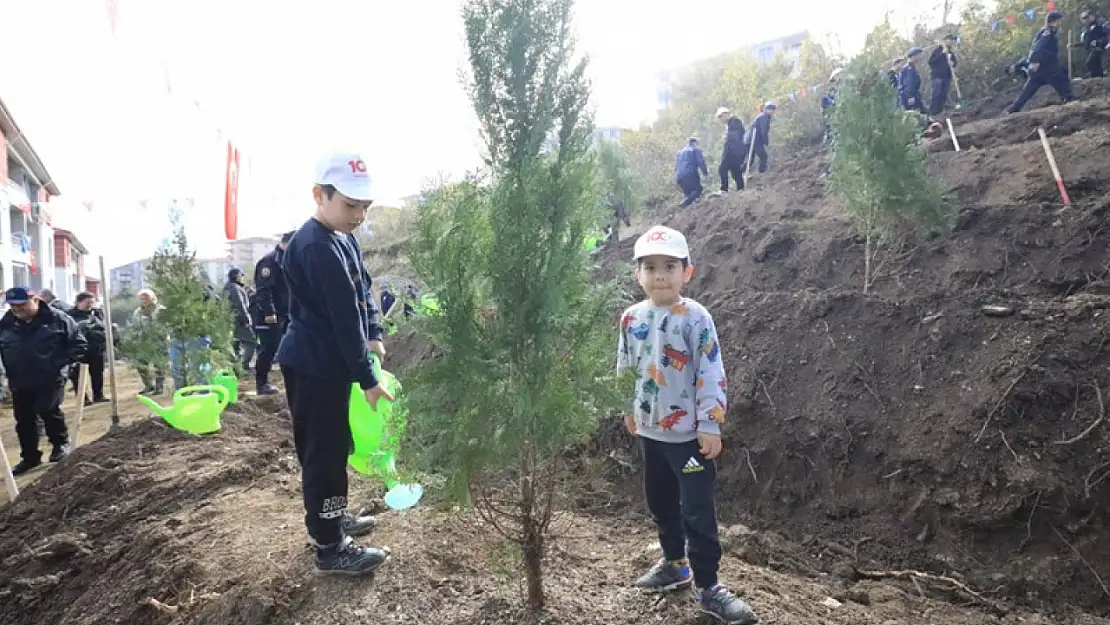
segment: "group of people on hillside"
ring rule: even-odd
[[[720,107],[714,116],[725,128],[723,144],[718,171],[720,186],[714,196],[729,193],[729,181],[730,175],[737,191],[745,189],[745,175],[753,160],[758,159],[758,171],[762,173],[768,170],[768,149],[773,118],[778,106],[773,102],[767,102],[762,106],[746,132],[743,121],[734,115],[728,107]],[[702,176],[708,176],[708,167],[697,137],[690,137],[686,145],[676,156],[675,179],[684,196],[681,207],[688,207],[702,197],[704,190]]]
[[[0,359],[10,392],[21,459],[12,469],[13,475],[23,475],[43,463],[39,443],[44,434],[52,446],[48,461],[59,462],[70,454],[69,434],[62,408],[67,379],[72,381],[75,395],[78,391],[79,365],[88,365],[92,397],[77,398],[87,404],[107,402],[103,387],[108,333],[104,318],[93,294],[84,292],[78,294],[72,307],[65,307],[48,288],[34,291],[24,287],[14,287],[6,290],[4,297],[8,309],[0,319]]]

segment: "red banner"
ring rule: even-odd
[[[238,150],[228,141],[228,150],[225,185],[225,235],[228,240],[233,240],[237,238],[237,206],[239,186],[239,171],[240,155]]]

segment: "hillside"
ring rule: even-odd
[[[993,102],[970,107],[955,120],[965,151],[956,154],[939,141],[929,163],[961,207],[955,233],[905,250],[889,260],[871,295],[861,295],[862,246],[818,178],[826,156],[814,148],[780,161],[747,192],[702,203],[669,221],[688,235],[699,269],[688,293],[704,302],[716,316],[734,391],[720,481],[720,515],[726,547],[722,576],[755,605],[764,623],[780,625],[1110,625],[1110,593],[1097,575],[1110,575],[1110,541],[1103,532],[1110,489],[1103,401],[1110,398],[1106,308],[1110,304],[1107,157],[1109,82],[1083,82],[1081,103],[1043,108],[1045,93],[1023,114],[999,119]],[[391,547],[395,557],[373,582],[318,578],[312,574],[287,411],[281,397],[249,397],[226,413],[224,432],[198,440],[149,421],[130,425],[83,446],[0,510],[0,622],[5,625],[186,624],[225,625],[372,623],[464,625],[523,623],[515,550],[467,514],[429,502],[408,512],[383,514],[372,542]],[[614,421],[580,455],[575,509],[565,510],[548,565],[549,610],[538,622],[554,625],[698,624],[686,595],[658,601],[631,591],[630,580],[654,558],[655,537],[639,494],[634,445]],[[1045,122],[1075,205],[1061,212],[1034,128]],[[419,338],[403,332],[390,343],[392,370],[431,356]],[[381,492],[376,482],[354,478],[352,499],[375,508]],[[631,256],[632,235],[599,260],[612,273]]]
[[[1106,609],[1110,596],[1090,567],[1109,575],[1110,541],[1102,531],[1110,492],[1103,398],[1110,395],[1105,309],[1110,305],[1110,234],[1105,228],[1110,200],[1106,146],[1110,145],[1109,82],[1082,82],[1084,102],[1036,109],[999,119],[990,103],[977,107],[983,119],[965,115],[957,128],[964,151],[955,153],[946,137],[934,144],[930,166],[961,208],[954,235],[906,248],[889,257],[870,296],[861,295],[862,249],[837,202],[825,198],[819,179],[823,156],[813,151],[778,165],[773,176],[756,180],[754,192],[718,199],[676,216],[671,224],[688,234],[699,267],[689,292],[715,312],[735,390],[727,441],[734,450],[722,469],[727,518],[781,531],[831,564],[844,559],[843,547],[860,560],[963,576],[977,586],[1034,606],[1073,604]],[[1063,210],[1035,129],[1045,125],[1074,204]],[[607,262],[611,267],[631,256],[631,236]]]

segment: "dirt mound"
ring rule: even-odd
[[[1110,592],[1102,582],[1110,573],[1110,536],[1104,531],[1110,486],[1110,438],[1104,405],[1110,400],[1110,312],[1110,233],[1105,227],[1110,207],[1107,178],[1110,113],[1093,95],[1110,90],[1107,81],[1084,81],[1079,87],[1092,101],[1038,109],[1000,119],[968,120],[974,111],[990,110],[991,102],[963,113],[963,153],[940,147],[928,164],[960,208],[954,234],[937,240],[905,243],[887,256],[872,295],[862,296],[862,247],[837,200],[825,197],[820,175],[827,156],[810,151],[753,180],[753,190],[708,201],[669,220],[690,239],[699,270],[689,290],[715,313],[734,390],[727,444],[731,451],[721,466],[722,518],[781,531],[827,570],[864,563],[959,575],[976,588],[1038,607],[1082,606],[1102,612],[1110,610]],[[1064,211],[1035,131],[1045,124],[1074,204]],[[635,449],[615,430],[601,439],[601,449],[634,467]],[[631,239],[601,262],[610,272],[631,255]],[[617,479],[617,489],[632,497],[636,485]]]
[[[289,464],[287,425],[282,419],[242,404],[228,409],[220,436],[190,437],[151,420],[123,428],[75,451],[71,458],[46,474],[0,515],[0,622],[12,625],[39,623],[167,623],[171,611],[189,608],[201,616],[196,622],[264,623],[289,593],[266,560],[265,536],[253,536],[253,516],[264,513],[264,506],[243,506],[237,515],[220,515],[230,501],[250,498],[241,496],[274,471],[292,472],[296,463]],[[244,541],[255,541],[258,549],[249,555],[230,547]],[[218,620],[220,615],[237,614],[235,620]]]
[[[394,550],[392,562],[373,580],[324,579],[314,575],[303,531],[296,463],[290,450],[288,421],[258,409],[252,397],[228,412],[223,433],[207,437],[190,437],[149,421],[117,430],[83,448],[28,489],[15,504],[0,510],[0,621],[8,625],[178,624],[239,625],[372,622],[390,624],[477,625],[529,623],[592,625],[635,624],[665,620],[681,625],[700,623],[688,594],[657,600],[633,591],[628,583],[657,557],[657,542],[646,519],[634,513],[617,520],[567,512],[559,521],[548,564],[549,609],[536,621],[521,613],[517,549],[467,514],[426,507],[381,516],[373,540]],[[886,575],[845,569],[836,576],[821,576],[803,551],[776,535],[733,526],[724,529],[722,575],[736,584],[769,624],[907,625],[1003,623],[1009,625],[1056,625],[1061,622],[1018,611],[1000,618],[992,600],[983,597],[971,608],[919,596],[912,586],[899,587],[868,578]],[[920,579],[921,591],[975,600],[955,587],[960,580]],[[355,478],[353,496],[372,503],[381,492],[375,484]]]

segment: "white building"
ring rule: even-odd
[[[68,230],[62,229],[55,229],[53,234],[54,242],[54,283],[53,292],[58,299],[68,304],[74,302],[77,294],[87,290],[92,293],[99,294],[95,286],[90,291],[89,286],[100,284],[98,280],[90,284],[87,271],[87,262],[97,263],[97,258],[88,256],[88,250],[75,234]]]
[[[204,277],[209,281],[212,286],[219,288],[227,282],[227,275],[230,269],[234,264],[226,258],[214,258],[210,259],[197,259],[196,261]],[[239,266],[244,271],[248,271],[246,266]],[[253,269],[253,263],[249,266]]]
[[[17,125],[6,106],[0,100],[0,211],[4,212],[0,220],[0,290],[22,285],[33,289],[49,288],[56,291],[54,232],[49,199],[61,193],[43,163]]]
[[[236,240],[228,242],[228,260],[232,265],[236,266],[249,273],[248,268],[253,268],[259,259],[267,253],[273,250],[280,240],[279,236],[255,236]],[[226,281],[226,269],[223,278],[220,282]]]

